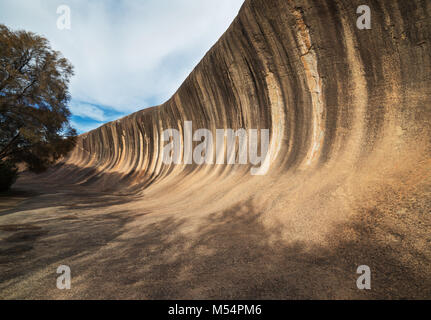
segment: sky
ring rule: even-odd
[[[45,36],[50,42],[53,49],[60,51],[74,66],[75,76],[71,79],[70,90],[72,97],[70,108],[72,114],[71,122],[80,134],[94,129],[105,123],[145,108],[161,104],[170,98],[205,54],[227,29],[236,16],[244,0],[57,0],[0,0],[0,22],[13,30],[22,29]],[[64,6],[70,9],[70,16]]]

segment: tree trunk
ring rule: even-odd
[[[8,151],[13,145],[16,142],[20,135],[20,132],[18,132],[14,137],[0,152],[0,160],[1,160],[7,156],[8,152]]]

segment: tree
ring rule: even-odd
[[[71,97],[68,90],[69,81],[73,73],[73,67],[59,52],[52,50],[47,39],[33,33],[24,31],[12,31],[5,26],[0,24],[0,161],[16,164],[21,163],[25,164],[30,171],[38,173],[45,171],[48,167],[70,151],[76,142],[76,131],[70,126],[69,119],[71,115],[68,106]]]

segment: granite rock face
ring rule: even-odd
[[[165,143],[160,140],[163,129],[174,128],[183,131],[184,121],[193,121],[194,128],[209,128],[215,134],[215,129],[238,128],[270,129],[271,172],[291,172],[297,169],[311,170],[340,161],[355,168],[386,144],[385,157],[390,158],[402,152],[402,147],[418,145],[424,153],[429,152],[430,122],[430,81],[431,59],[429,52],[430,28],[430,3],[426,1],[371,1],[372,30],[359,30],[356,26],[358,1],[272,1],[247,1],[229,29],[203,59],[170,100],[160,106],[142,111],[104,126],[81,137],[78,146],[65,164],[76,166],[70,175],[74,183],[99,184],[105,173],[117,173],[119,178],[103,182],[103,188],[117,188],[119,179],[126,186],[140,184],[140,189],[167,176],[191,173],[212,169],[205,166],[167,166],[162,163],[161,150]],[[93,169],[93,173],[79,174],[85,169]]]
[[[175,264],[169,266],[184,276],[184,288],[194,288],[156,294],[159,283],[145,284],[146,297],[165,298],[226,298],[227,291],[232,298],[381,298],[430,297],[431,223],[431,2],[427,0],[380,0],[366,1],[371,10],[371,30],[357,29],[357,8],[365,2],[361,0],[247,0],[229,29],[209,51],[173,96],[163,105],[143,110],[81,136],[75,150],[54,169],[36,182],[49,185],[77,186],[81,189],[133,196],[127,210],[148,210],[152,214],[135,225],[145,226],[149,223],[162,228],[162,219],[186,219],[168,232],[180,232],[203,246],[192,253],[183,247],[174,249],[197,260],[201,253],[209,260],[197,261],[189,274]],[[172,128],[184,132],[184,121],[193,121],[193,128],[222,129],[270,129],[269,159],[270,167],[266,176],[251,176],[249,165],[165,165],[162,160],[162,131]],[[368,264],[373,272],[373,291],[363,292],[356,288],[356,267]],[[233,254],[226,257],[220,247]]]

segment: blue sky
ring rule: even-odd
[[[43,35],[50,41],[53,48],[61,52],[75,66],[75,75],[72,79],[70,89],[72,96],[70,107],[73,115],[72,124],[81,133],[94,129],[105,123],[142,109],[163,103],[175,92],[187,76],[210,48],[220,37],[232,22],[244,0],[68,0],[0,0],[0,22],[13,29],[23,29]],[[58,15],[57,8],[62,4],[70,7],[71,30],[58,30],[57,25]]]

